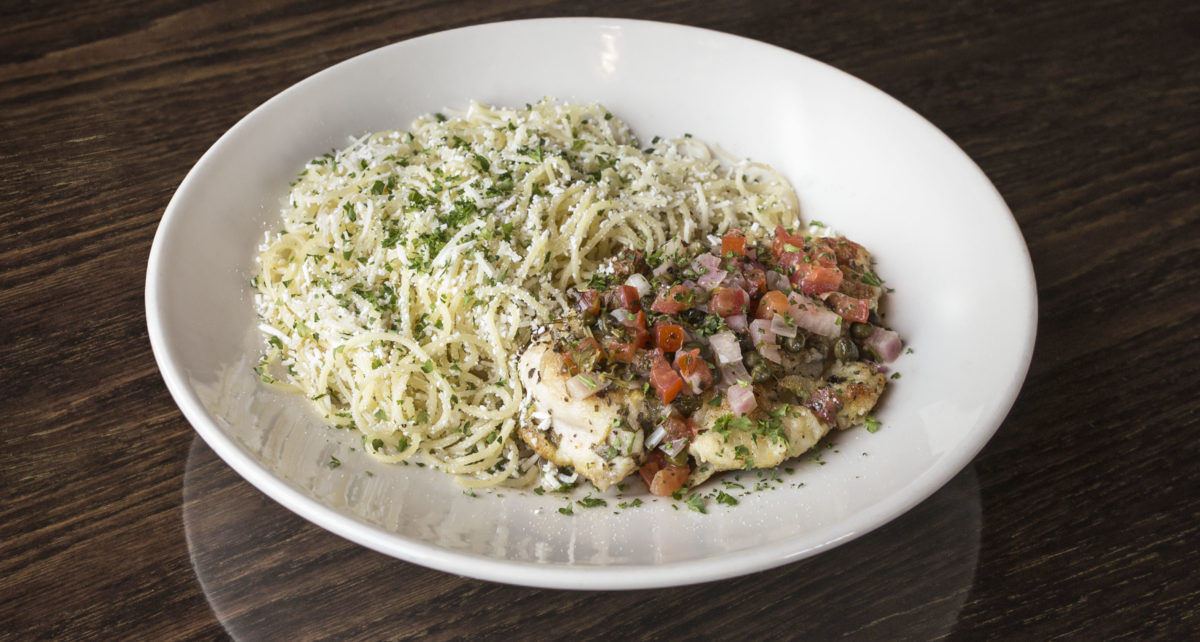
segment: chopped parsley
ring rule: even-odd
[[[594,498],[589,495],[577,501],[576,503],[585,508],[592,508],[602,506],[607,506],[606,500],[599,498]]]

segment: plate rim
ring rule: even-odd
[[[938,491],[972,461],[999,429],[1016,401],[1031,364],[1037,332],[1038,305],[1036,281],[1029,250],[1016,220],[999,191],[967,153],[927,119],[887,93],[838,68],[774,44],[706,28],[649,20],[583,17],[579,18],[540,18],[486,23],[438,31],[384,45],[335,63],[289,86],[245,114],[207,149],[178,186],[157,225],[148,260],[145,293],[147,328],[156,364],[170,394],[193,429],[239,475],[269,497],[315,525],[377,552],[441,571],[501,583],[545,588],[607,590],[658,588],[699,583],[749,574],[803,559],[846,543],[903,515]],[[909,482],[911,490],[898,499],[886,498],[850,516],[803,535],[817,544],[802,545],[793,538],[694,560],[656,564],[575,565],[508,560],[452,549],[398,534],[332,509],[271,472],[218,426],[201,402],[174,356],[160,312],[163,254],[167,236],[201,167],[213,161],[220,147],[246,127],[257,113],[299,89],[360,60],[430,40],[462,36],[466,32],[528,27],[553,28],[558,25],[578,25],[593,31],[615,26],[683,31],[719,40],[726,39],[814,63],[864,86],[907,112],[955,148],[982,179],[1007,214],[1006,224],[1023,251],[1026,317],[1018,367],[1004,390],[998,392],[994,414],[987,422],[992,428],[969,437],[948,456],[940,459]]]

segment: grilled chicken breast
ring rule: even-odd
[[[636,471],[644,454],[642,425],[647,424],[648,409],[640,389],[609,388],[587,398],[575,399],[568,393],[567,382],[571,375],[563,356],[554,350],[553,342],[548,337],[531,345],[520,359],[520,378],[539,415],[545,413],[539,424],[522,426],[519,431],[520,437],[545,459],[559,466],[570,466],[602,491]]]
[[[784,403],[773,389],[765,386],[756,386],[756,395],[760,400],[759,406],[745,417],[749,421],[729,420],[734,417],[728,401],[723,397],[719,406],[703,404],[692,418],[700,430],[688,448],[695,465],[688,480],[688,487],[695,487],[717,472],[740,469],[771,468],[812,448],[830,429],[830,425],[816,417],[813,412],[804,406]]]

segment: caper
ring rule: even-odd
[[[781,337],[782,341],[782,346],[787,352],[796,353],[803,351],[806,346],[806,340],[804,335],[797,333],[797,335],[793,337]]]
[[[686,448],[682,448],[674,455],[667,455],[666,459],[673,465],[682,467],[688,465],[688,453]]]
[[[776,390],[779,401],[791,405],[799,405],[801,401],[800,396],[793,390],[783,386],[781,386]]]
[[[845,362],[856,361],[859,357],[859,351],[856,345],[849,339],[845,338],[841,338],[834,344],[834,356],[840,361]]]
[[[765,361],[761,361],[751,369],[750,373],[753,383],[763,383],[767,381],[772,377],[770,368]]]
[[[585,311],[582,315],[582,319],[585,325],[590,325],[594,324],[597,320],[597,315],[589,311]]]
[[[743,359],[747,369],[752,370],[763,363],[763,357],[756,351],[749,351],[744,355]]]
[[[699,327],[703,325],[706,319],[706,314],[704,310],[696,307],[694,307],[682,312],[683,319],[690,325],[697,327]]]
[[[862,341],[868,339],[874,332],[874,327],[867,323],[856,323],[858,322],[852,324],[850,331],[851,336],[858,341]]]
[[[686,416],[692,415],[700,406],[700,399],[697,395],[685,394],[676,397],[672,405],[682,414]]]

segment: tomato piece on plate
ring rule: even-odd
[[[848,321],[858,322],[862,323],[867,322],[869,314],[869,305],[867,299],[857,298],[838,292],[832,292],[826,297],[825,302],[832,307],[837,314]]]
[[[693,394],[698,394],[712,385],[713,375],[707,363],[701,358],[699,348],[685,351],[676,352],[675,359],[675,365],[683,377],[685,383]]]
[[[772,290],[763,295],[758,304],[756,314],[756,318],[770,320],[776,314],[787,314],[789,303],[786,295],[782,292],[778,290]]]
[[[832,424],[836,422],[836,413],[841,409],[842,403],[836,392],[829,388],[820,388],[813,392],[811,397],[804,405],[810,409],[815,415],[827,423]]]
[[[745,256],[746,252],[746,238],[743,232],[739,230],[731,230],[722,237],[722,245],[721,254],[723,257],[728,256]]]
[[[807,295],[813,295],[836,291],[840,286],[843,274],[836,266],[827,266],[817,261],[798,263],[796,271],[790,274],[790,281]]]
[[[675,352],[681,348],[684,340],[684,332],[682,326],[671,323],[660,322],[656,324],[653,331],[656,346],[661,350],[665,352]]]
[[[785,257],[791,254],[802,254],[804,251],[804,240],[803,236],[789,234],[782,226],[777,226],[775,237],[772,242],[772,252],[776,259],[782,263]]]
[[[686,481],[690,471],[687,467],[676,466],[668,463],[666,466],[656,472],[649,485],[649,489],[652,494],[658,496],[670,496],[681,488]]]
[[[680,312],[691,308],[694,298],[694,293],[688,286],[680,284],[672,286],[668,291],[659,294],[651,307],[651,311],[666,314],[676,314]]]
[[[603,355],[603,350],[599,342],[592,336],[588,336],[568,349],[564,355],[564,361],[571,375],[575,375],[583,371],[590,371],[594,368],[595,364]]]
[[[764,270],[754,267],[749,267],[742,271],[742,277],[745,283],[746,289],[750,295],[755,296],[760,295],[766,291],[766,276]]]
[[[639,470],[639,472],[647,486],[651,485],[656,475],[664,466],[666,462],[664,453],[659,450],[653,450],[649,454]]]
[[[579,311],[590,313],[596,315],[600,314],[603,308],[604,297],[598,290],[591,289],[580,291],[578,303]]]
[[[650,382],[663,404],[670,404],[683,389],[683,380],[679,375],[661,355],[656,355],[650,373]]]
[[[698,427],[689,419],[678,413],[674,413],[669,416],[665,427],[667,435],[666,440],[670,442],[682,439],[692,439],[698,431]]]
[[[745,313],[748,298],[745,292],[739,288],[726,288],[718,287],[713,292],[709,304],[710,312],[725,317]]]
[[[676,365],[679,369],[682,375],[686,377],[691,375],[697,371],[704,364],[703,360],[700,356],[700,350],[696,348],[690,350],[678,352],[675,357]]]
[[[615,329],[604,345],[611,359],[625,363],[633,363],[636,359],[638,350],[646,347],[649,341],[650,334],[646,328],[645,314],[639,310],[636,314],[627,319],[621,326]]]
[[[612,307],[632,311],[637,311],[641,309],[640,300],[638,291],[635,287],[628,285],[622,285],[615,288],[612,292]]]

